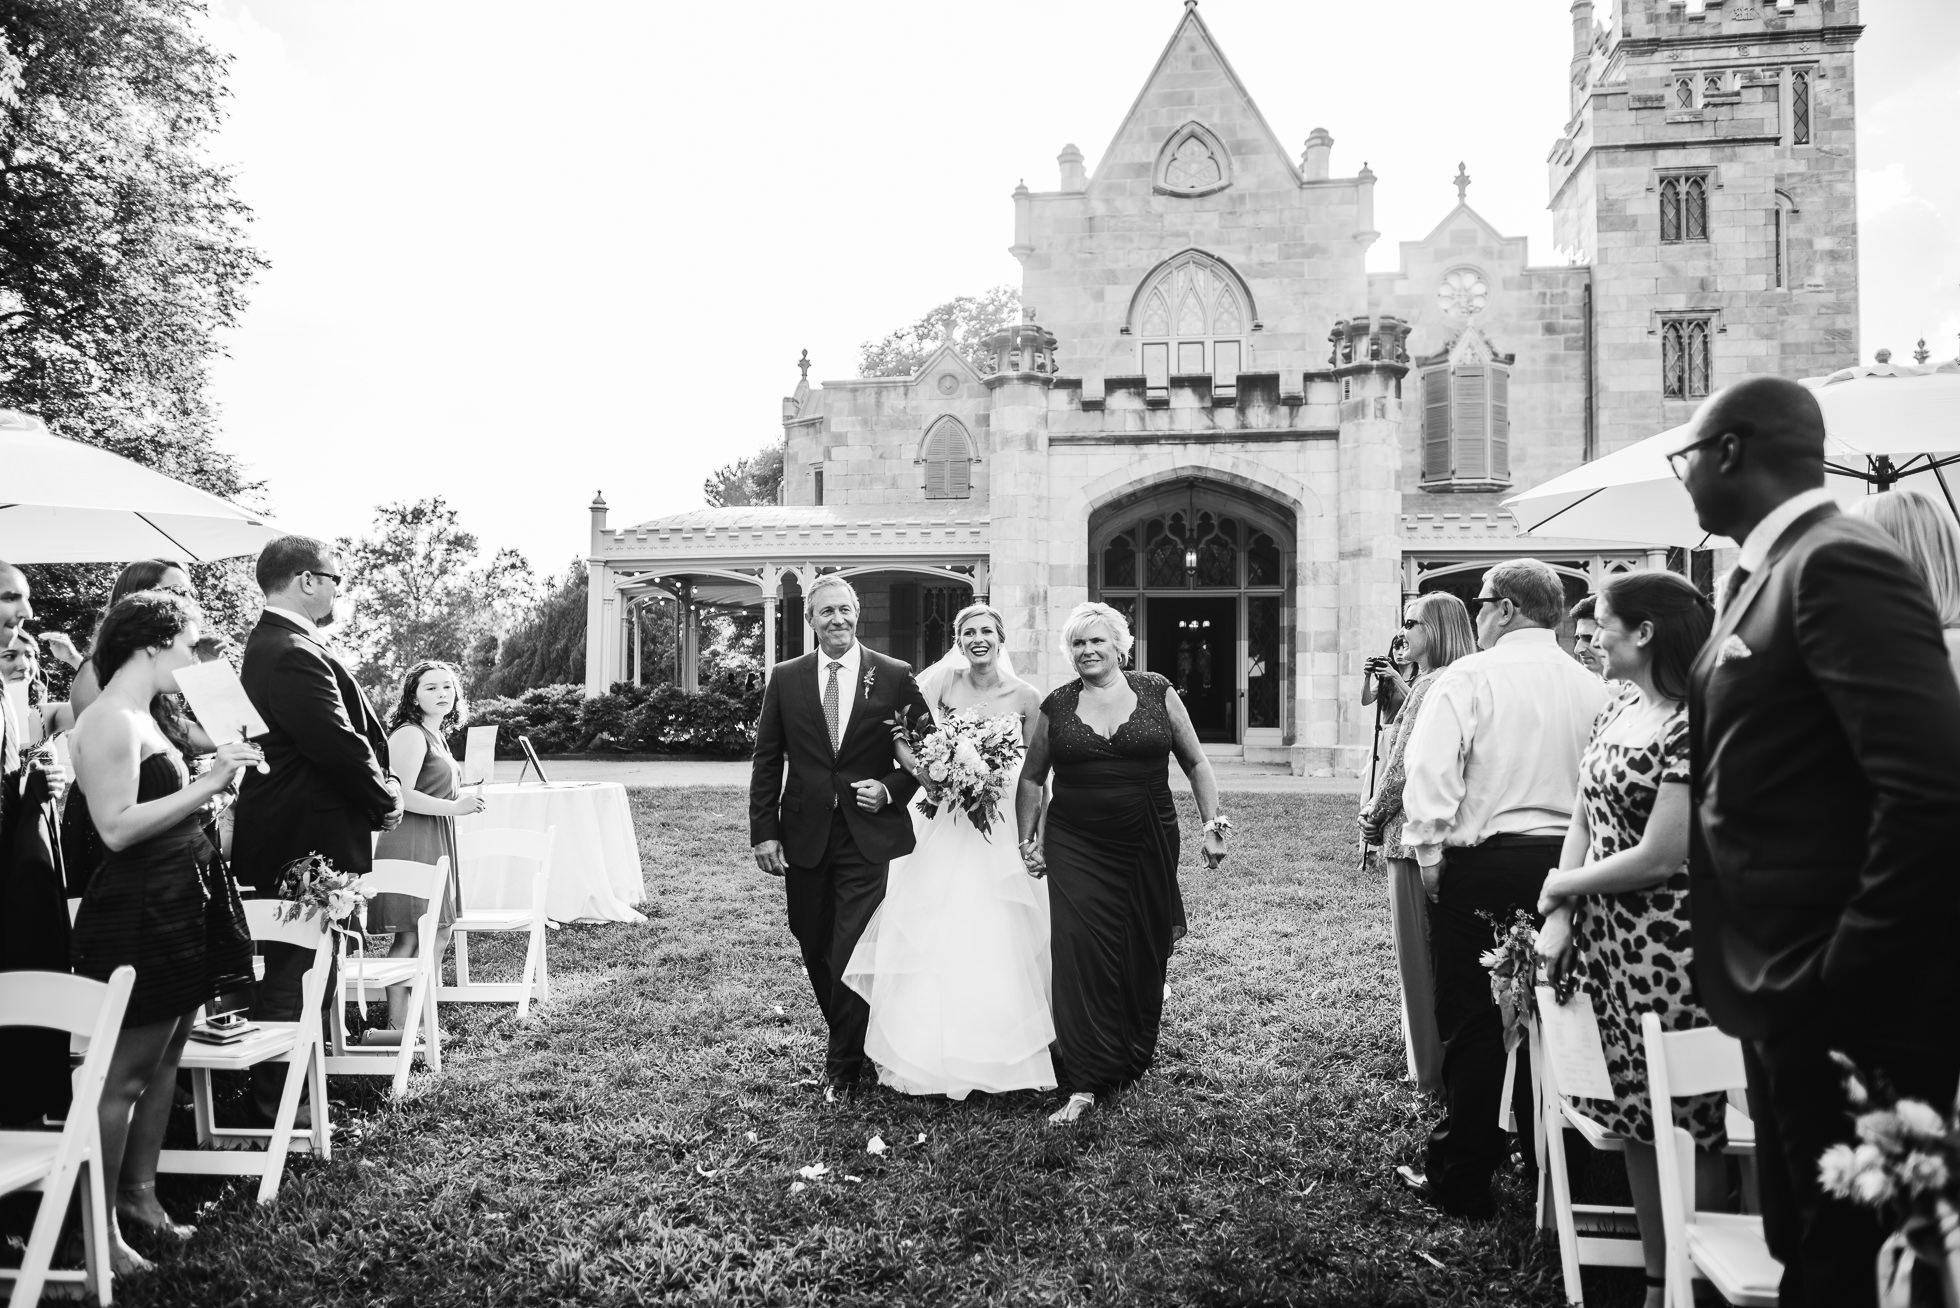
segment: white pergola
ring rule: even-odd
[[[735,609],[762,609],[765,668],[777,661],[776,622],[785,593],[805,593],[817,576],[899,572],[923,575],[987,594],[989,561],[987,524],[984,519],[898,515],[818,506],[745,506],[694,510],[611,531],[605,525],[607,507],[601,496],[591,504],[586,692],[597,695],[617,681],[642,682],[646,671],[640,665],[642,623],[650,606],[672,602],[679,630],[680,685],[687,690],[699,689],[700,620],[704,614]]]

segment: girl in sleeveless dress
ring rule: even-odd
[[[107,855],[89,883],[73,927],[72,948],[75,973],[104,981],[119,965],[133,965],[137,975],[100,1104],[101,1176],[119,1178],[118,1196],[109,1216],[111,1259],[117,1273],[143,1269],[148,1263],[123,1240],[131,1223],[168,1239],[187,1240],[194,1229],[173,1222],[155,1198],[156,1167],[173,1099],[178,1062],[196,1010],[209,996],[218,977],[236,970],[239,959],[222,957],[210,937],[211,904],[221,896],[236,901],[236,891],[207,834],[205,804],[228,787],[239,770],[262,762],[261,750],[247,742],[218,746],[210,770],[190,781],[179,752],[188,742],[174,716],[156,717],[158,698],[176,693],[175,672],[196,661],[199,614],[190,601],[169,592],[151,591],[129,595],[112,606],[97,634],[92,659],[102,691],[77,722],[73,738],[73,765]],[[178,738],[165,735],[166,720]]]
[[[1047,898],[1042,884],[1031,878],[1014,848],[1016,785],[1010,777],[990,833],[982,833],[950,803],[929,819],[912,810],[918,841],[913,854],[891,862],[886,896],[854,951],[843,978],[871,1006],[865,1048],[884,1084],[907,1094],[965,1099],[969,1093],[1052,1089],[1056,1083],[1048,1047],[1055,1035],[1049,1007]],[[1023,742],[1034,718],[1039,692],[1015,676],[1004,650],[1004,625],[997,611],[977,603],[956,616],[954,650],[918,679],[936,722],[956,714],[979,720],[1011,715],[1021,726]],[[896,751],[902,765],[932,785],[902,741]]]
[[[399,827],[378,836],[374,857],[432,864],[447,856],[450,871],[439,913],[436,958],[447,952],[450,929],[461,908],[456,818],[481,812],[486,804],[479,791],[464,796],[458,783],[460,770],[446,743],[446,734],[461,726],[466,712],[456,669],[447,663],[428,659],[408,672],[390,720],[389,769],[397,778],[414,778],[412,787],[404,791],[404,817]],[[367,904],[367,929],[371,934],[394,933],[387,957],[411,957],[418,947],[418,921],[427,910],[427,901],[395,893],[381,893]],[[388,988],[389,1013],[393,1021],[406,1010],[407,986]],[[368,1044],[400,1043],[400,1030],[372,1030],[362,1038]]]

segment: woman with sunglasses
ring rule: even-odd
[[[1363,806],[1358,820],[1367,844],[1383,846],[1389,865],[1390,902],[1403,1001],[1404,1027],[1410,1077],[1424,1090],[1440,1089],[1443,1050],[1434,1012],[1434,986],[1429,957],[1426,899],[1414,854],[1402,844],[1405,749],[1425,695],[1442,669],[1477,650],[1467,606],[1454,595],[1435,591],[1412,600],[1404,612],[1403,635],[1416,676],[1390,734],[1386,767],[1376,791]]]

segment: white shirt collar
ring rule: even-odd
[[[321,638],[316,624],[298,611],[278,605],[268,604],[263,606],[265,612],[275,613],[299,626],[307,634],[317,639]]]
[[[834,660],[823,652],[820,646],[817,652],[820,677],[827,677],[829,664],[834,661],[842,664],[839,673],[840,679],[856,679],[861,662],[862,648],[861,643],[854,641],[850,649],[843,655]]]
[[[1507,632],[1500,636],[1496,644],[1539,642],[1556,642],[1556,632],[1550,629],[1533,627],[1519,629]]]
[[[1785,501],[1765,516],[1742,542],[1737,566],[1752,573],[1761,569],[1773,548],[1796,521],[1822,505],[1835,502],[1829,490],[1820,487],[1799,494]]]

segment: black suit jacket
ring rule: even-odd
[[[1740,1037],[1757,1039],[1807,1023],[1856,1021],[1911,1040],[1948,1041],[1960,985],[1960,698],[1927,589],[1878,528],[1825,506],[1797,521],[1719,619],[1692,672],[1689,708],[1696,822],[1692,833],[1690,906],[1697,981],[1703,1001],[1720,1027]]]
[[[372,867],[372,836],[395,805],[384,766],[388,735],[346,668],[315,638],[279,614],[266,612],[246,641],[241,673],[243,687],[271,730],[256,741],[263,748],[269,772],[244,772],[233,835],[233,868],[238,879],[265,894],[273,894],[281,870],[290,862],[317,851],[341,870],[363,874]]]
[[[750,801],[751,844],[780,839],[790,865],[806,868],[818,866],[827,847],[833,810],[842,810],[858,851],[870,862],[886,862],[911,852],[916,839],[905,805],[918,789],[918,782],[897,763],[887,720],[902,706],[911,717],[931,713],[907,664],[862,647],[860,674],[850,718],[835,756],[831,752],[818,684],[819,653],[813,652],[774,666],[757,726]],[[852,783],[871,778],[883,782],[893,801],[873,815],[858,808]]]

